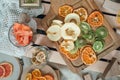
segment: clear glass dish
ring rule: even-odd
[[[29,45],[32,41],[31,39],[30,43],[24,46],[20,45],[17,40],[16,40],[14,35],[13,32],[13,26],[14,24],[9,28],[8,35],[9,40],[14,46],[19,47],[25,47]],[[33,35],[32,33],[32,37],[33,39]],[[32,29],[31,30],[33,33]]]
[[[50,49],[49,51],[48,47],[44,46],[34,46],[29,49],[27,51],[25,55],[27,56],[25,57],[29,57],[31,60],[31,62],[32,64],[37,66],[42,65],[46,65],[49,59],[50,55],[49,52],[50,54]],[[45,56],[45,58],[41,58],[40,56],[41,60],[44,60],[42,61],[38,61],[37,58],[38,54],[40,53],[43,52],[41,53],[45,55],[42,55],[42,57]]]

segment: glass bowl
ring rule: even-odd
[[[27,49],[26,56],[27,57],[29,57],[31,61],[32,64],[37,66],[42,65],[46,65],[49,59],[50,55],[49,52],[50,54],[50,49],[49,51],[48,47],[44,46],[33,46],[35,47],[31,47],[28,51]]]
[[[19,43],[16,39],[13,32],[14,32],[13,29],[14,24],[9,28],[8,35],[9,40],[14,46],[19,47],[24,47],[29,45],[32,41],[31,39],[30,42],[28,44],[24,45],[24,46],[19,44]],[[32,39],[33,37],[33,32],[31,28],[30,28],[32,32]],[[17,23],[20,24],[22,23]]]

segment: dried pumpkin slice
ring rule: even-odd
[[[90,45],[86,45],[86,46],[82,48],[80,52],[81,54],[81,60],[82,60],[84,64],[89,65],[90,65],[96,62],[97,61],[97,57],[96,54]]]
[[[104,21],[103,16],[101,13],[102,12],[96,11],[95,11],[91,13],[88,18],[87,21],[92,27],[98,27],[102,25],[103,23],[103,19]]]
[[[64,17],[70,13],[72,13],[73,9],[74,8],[68,5],[64,5],[60,7],[59,6],[59,11],[58,12],[59,16]]]
[[[80,17],[80,21],[86,21],[88,16],[87,10],[83,7],[81,7],[76,9],[72,12],[75,13],[77,13]]]

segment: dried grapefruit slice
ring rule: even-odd
[[[3,66],[0,66],[0,78],[3,78],[5,75],[5,70]]]
[[[75,13],[77,13],[80,17],[80,21],[86,21],[88,16],[88,12],[87,11],[84,7],[81,7],[76,9],[72,12]]]
[[[1,63],[0,65],[4,67],[5,71],[5,73],[4,77],[7,77],[11,75],[13,71],[13,65],[7,62],[3,62],[5,63]]]
[[[95,11],[91,13],[88,18],[87,21],[92,27],[98,27],[102,25],[103,23],[103,14],[102,16],[101,12],[97,11]]]
[[[84,47],[80,50],[81,54],[81,58],[84,64],[89,65],[90,65],[96,62],[97,60],[96,54],[90,45],[88,45]]]
[[[64,5],[60,7],[59,6],[59,11],[58,12],[59,16],[64,17],[70,13],[72,13],[73,9],[74,8],[68,5]]]

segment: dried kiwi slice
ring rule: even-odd
[[[89,32],[90,29],[91,31],[91,29],[90,25],[86,22],[81,22],[79,26],[83,34],[85,34]]]
[[[83,35],[84,40],[85,39],[89,42],[94,42],[95,38],[95,32],[92,30],[91,29],[88,33]]]
[[[70,53],[73,54],[77,53],[78,49],[78,47],[73,47],[75,48],[71,50]]]
[[[103,50],[104,46],[104,40],[98,40],[93,43],[93,48],[95,52],[99,52]]]
[[[78,38],[75,42],[75,46],[79,48],[84,47],[82,46],[86,45],[86,40],[83,38]]]
[[[97,37],[105,38],[108,34],[108,31],[106,27],[102,26],[98,28],[97,28],[95,32]]]

